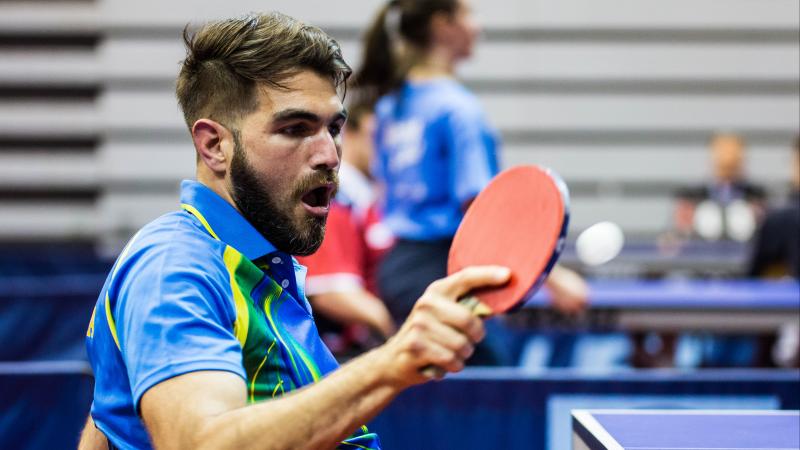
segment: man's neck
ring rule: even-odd
[[[228,182],[225,177],[220,177],[213,173],[206,167],[199,163],[196,172],[196,177],[197,181],[209,188],[241,213],[234,200],[228,187]]]

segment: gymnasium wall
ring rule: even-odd
[[[669,224],[672,190],[681,185],[701,182],[709,172],[705,142],[714,130],[740,131],[749,140],[748,173],[778,197],[786,192],[790,143],[800,127],[800,4],[795,0],[674,0],[669,2],[636,0],[475,0],[474,7],[485,31],[474,58],[460,68],[464,80],[480,97],[504,142],[504,165],[534,162],[553,167],[565,177],[573,192],[573,234],[598,220],[615,220],[631,235],[654,236]],[[125,1],[5,0],[0,3],[0,240],[95,240],[114,250],[142,224],[177,206],[178,180],[193,176],[194,154],[173,95],[174,78],[183,52],[179,34],[186,23],[274,8],[323,27],[339,40],[351,65],[359,66],[359,37],[380,2],[356,0],[334,2],[300,1]]]

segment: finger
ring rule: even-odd
[[[464,360],[473,354],[474,348],[470,337],[443,323],[434,321],[429,324],[427,335],[431,341],[445,348],[454,352],[460,359]]]
[[[495,286],[504,284],[509,280],[511,273],[507,267],[497,266],[471,266],[433,283],[428,287],[436,293],[451,298],[456,299],[464,295],[475,288],[487,286]]]
[[[430,342],[426,347],[424,351],[420,356],[424,362],[423,366],[428,366],[432,365],[444,370],[447,372],[458,372],[464,368],[464,358],[462,358],[455,352],[434,342]]]
[[[431,294],[424,301],[419,303],[418,308],[423,312],[428,314],[438,322],[439,322],[456,332],[464,334],[472,342],[477,342],[483,339],[485,332],[483,321],[477,317],[468,309],[443,297],[437,296]]]

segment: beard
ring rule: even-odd
[[[314,253],[321,245],[324,237],[326,217],[319,217],[308,214],[301,218],[297,218],[292,214],[296,205],[304,194],[321,183],[333,183],[338,186],[337,173],[332,170],[320,170],[305,178],[297,180],[294,187],[286,198],[277,198],[268,187],[263,184],[247,159],[246,153],[240,142],[239,133],[234,132],[234,151],[231,163],[231,197],[243,216],[259,233],[279,250],[291,255],[305,256]]]

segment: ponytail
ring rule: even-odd
[[[402,84],[415,60],[429,47],[431,41],[430,30],[431,18],[438,13],[454,14],[459,7],[458,0],[391,0],[381,9],[365,35],[361,67],[354,77],[355,87],[365,96],[375,99],[393,90]]]
[[[365,34],[363,51],[360,70],[355,74],[354,81],[355,87],[366,97],[376,99],[397,87],[403,82],[404,74],[399,73],[397,58],[395,54],[395,45],[392,39],[400,39],[399,32],[399,20],[393,20],[393,24],[387,24],[387,18],[392,14],[400,14],[399,0],[392,0],[383,6]],[[387,25],[397,27],[394,32],[387,31]]]

